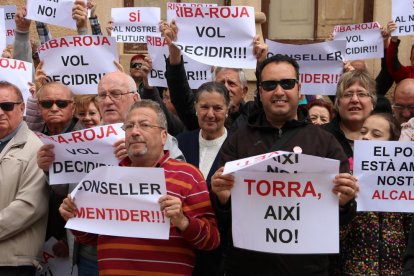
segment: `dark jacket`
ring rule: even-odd
[[[321,128],[303,121],[294,120],[286,122],[280,130],[271,126],[267,120],[263,110],[261,109],[252,114],[249,118],[247,127],[241,129],[235,133],[224,143],[220,152],[223,163],[234,160],[269,152],[275,142],[287,132],[297,129],[296,133],[283,145],[277,150],[292,151],[295,146],[300,146],[305,154],[341,160],[340,172],[348,172],[349,168],[347,158],[340,145],[332,135]],[[292,255],[263,253],[235,248],[230,237],[225,256],[225,269],[231,275],[328,275],[329,261],[329,255],[319,254],[300,254]],[[231,201],[225,206],[220,204],[217,198],[213,193],[212,197],[219,223],[228,227],[231,234]],[[349,222],[355,214],[355,205],[352,200],[340,213],[341,224]]]

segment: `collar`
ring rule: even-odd
[[[79,118],[73,117],[72,118],[67,124],[61,133],[65,133],[73,131],[74,126],[77,124]],[[45,123],[42,131],[40,132],[49,136],[50,136],[50,132],[49,128],[48,128],[46,123]]]
[[[169,156],[170,154],[168,150],[164,150],[164,155],[159,159],[157,163],[154,167],[163,167],[163,165],[167,162],[170,157]],[[130,167],[132,163],[129,157],[127,156],[119,162],[119,166],[121,166]]]
[[[22,122],[21,121],[15,130],[14,130],[10,133],[4,137],[0,139],[0,147],[1,147],[9,142],[17,133],[21,127],[22,126]]]

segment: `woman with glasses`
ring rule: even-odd
[[[360,135],[360,130],[364,122],[372,112],[376,103],[375,80],[365,71],[354,70],[343,74],[340,79],[337,88],[334,105],[336,116],[330,123],[324,126],[325,129],[333,134],[340,143],[348,157],[352,172],[353,158],[353,148],[354,140],[359,139]]]

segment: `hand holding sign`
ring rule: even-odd
[[[211,179],[211,182],[212,190],[217,196],[221,204],[223,205],[227,203],[230,197],[231,193],[231,189],[233,188],[234,184],[234,176],[229,174],[227,175],[223,175],[223,173],[224,167],[220,167],[214,174]]]
[[[66,221],[73,217],[74,217],[76,208],[77,208],[75,203],[70,194],[63,200],[59,208],[59,212],[63,219]]]
[[[180,199],[177,197],[169,195],[164,195],[166,196],[162,196],[159,200],[161,211],[165,212],[165,216],[168,217],[173,225],[182,231],[185,231],[189,225],[189,219],[184,215],[182,207],[182,203]]]
[[[253,43],[253,52],[256,58],[258,63],[260,63],[266,59],[267,57],[268,49],[268,45],[260,41],[260,38],[257,34],[254,38]]]
[[[52,144],[46,144],[48,145],[44,145],[38,150],[37,157],[37,163],[39,168],[48,173],[50,165],[52,164],[55,159],[54,149],[54,145]]]
[[[78,30],[85,30],[87,27],[87,11],[86,4],[84,0],[76,0],[72,9],[72,18],[76,21],[76,25]]]
[[[348,202],[354,198],[356,194],[359,190],[359,186],[356,177],[355,177],[348,173],[341,173],[337,175],[336,175],[334,180],[333,181],[334,185],[333,192],[338,195],[339,199],[339,205],[342,206],[346,205]]]
[[[31,21],[31,20],[25,18],[27,14],[27,10],[25,6],[21,7],[20,7],[17,12],[15,18],[16,26],[16,30],[22,32],[29,32]]]
[[[395,22],[393,21],[389,21],[387,25],[387,30],[389,34],[390,32],[390,34],[396,30],[397,26]],[[394,35],[392,35],[391,38],[394,42],[396,42],[398,38],[398,36]]]

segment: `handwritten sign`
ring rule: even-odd
[[[94,36],[85,35],[83,36],[70,36],[53,39],[40,46],[38,50],[40,59],[44,61],[43,69],[47,76],[49,81],[57,81],[69,86],[74,93],[79,94],[87,94],[96,93],[98,84],[105,73],[116,71],[118,70],[113,61],[118,61],[118,52],[116,42],[112,37],[92,35]]]
[[[274,42],[270,40],[265,40],[269,47],[268,57],[278,54],[282,54],[287,55],[295,59],[298,63],[300,67],[300,76],[301,90],[302,94],[311,95],[335,95],[336,91],[336,87],[343,70],[343,57],[342,55],[345,51],[346,45],[346,41],[333,41],[318,43],[302,45],[285,44]]]
[[[227,6],[223,7],[179,7],[176,11],[176,22],[179,29],[176,45],[181,49],[182,53],[199,62],[211,65],[226,67],[255,69],[256,65],[256,59],[253,53],[253,39],[255,35],[255,16],[253,7],[237,6]]]
[[[133,7],[131,8],[115,8],[111,9],[111,15],[113,23],[112,37],[116,38],[116,42],[133,43],[146,43],[146,35],[157,36],[161,36],[161,35],[158,29],[158,25],[160,21],[160,8],[156,7]]]
[[[92,233],[116,236],[159,239],[169,239],[170,221],[160,209],[158,202],[159,198],[166,194],[166,188],[164,172],[162,168],[113,167],[101,167],[94,170],[84,177],[72,193],[72,195],[76,200],[77,208],[75,212],[75,217],[68,220],[66,228]]]
[[[357,199],[357,211],[364,211],[395,212],[414,212],[414,192],[413,188],[414,184],[414,164],[413,160],[414,154],[414,146],[412,142],[380,141],[367,141],[357,140],[354,146],[354,174],[358,179],[360,187],[360,191]]]
[[[345,52],[345,58],[349,60],[365,59],[376,58],[382,58],[384,54],[383,38],[381,34],[381,27],[378,22],[372,22],[368,23],[364,23],[351,25],[343,25],[335,26],[334,31],[334,40],[346,40],[347,44]]]
[[[27,0],[27,18],[36,21],[43,22],[49,24],[60,26],[72,29],[76,29],[76,23],[72,16],[72,9],[76,0]]]
[[[44,144],[54,144],[55,160],[49,168],[50,185],[56,184],[77,183],[87,174],[94,169],[103,166],[118,166],[118,161],[113,152],[113,143],[119,139],[124,137],[124,131],[121,129],[122,123],[110,125],[99,126],[78,131],[51,136],[47,136],[38,132],[37,134]]]

